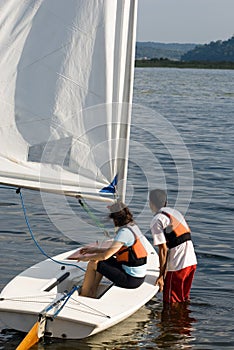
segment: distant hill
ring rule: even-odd
[[[224,41],[218,41],[203,45],[199,45],[194,48],[181,56],[181,60],[185,62],[200,61],[200,62],[204,61],[211,62],[234,62],[234,36],[228,40]]]
[[[194,49],[196,46],[196,44],[188,43],[183,44],[177,43],[169,43],[147,42],[137,42],[136,45],[136,59],[140,59],[165,58],[172,60],[180,60],[182,55],[183,55],[187,52]]]

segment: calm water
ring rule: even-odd
[[[234,323],[233,319],[234,307],[233,281],[234,249],[233,227],[234,203],[233,152],[234,128],[233,124],[234,100],[234,71],[159,69],[137,69],[135,74],[134,109],[128,183],[128,201],[142,230],[148,235],[148,231],[151,214],[147,205],[147,193],[149,188],[158,187],[168,188],[170,206],[176,205],[186,215],[192,230],[195,247],[198,257],[198,268],[191,293],[191,303],[178,309],[163,310],[160,294],[125,322],[87,340],[50,343],[36,345],[33,349],[218,349],[234,349]],[[0,189],[1,224],[0,229],[1,250],[0,265],[0,289],[13,277],[27,267],[43,259],[29,236],[23,217],[19,197],[14,191]],[[51,198],[55,209],[52,221],[47,216],[38,193],[24,191],[24,197],[33,230],[42,247],[51,255],[73,248],[75,243],[69,239],[70,235],[61,235],[56,226],[60,222],[66,223],[68,232],[78,230],[70,224],[69,213],[55,208],[59,201]],[[14,349],[22,337],[20,333],[8,331],[0,335],[0,349]],[[70,200],[70,204],[74,211],[79,214],[79,209],[75,201]]]

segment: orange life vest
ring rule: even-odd
[[[134,244],[130,247],[122,246],[116,254],[115,253],[117,261],[122,263],[128,266],[137,267],[135,266],[140,266],[146,264],[147,260],[147,252],[140,240],[139,238],[129,226],[127,228],[133,233],[135,240]]]
[[[190,228],[186,227],[177,219],[171,214],[165,211],[161,211],[161,213],[165,215],[170,219],[170,223],[164,230],[164,234],[166,238],[166,242],[169,249],[173,248],[191,239]]]

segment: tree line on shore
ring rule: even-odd
[[[181,55],[180,60],[175,60],[163,57],[159,58],[158,57],[147,59],[148,58],[140,59],[136,59],[136,67],[166,67],[189,68],[195,68],[228,69],[234,69],[234,36],[226,41],[220,41],[212,42],[208,44],[200,45],[195,46],[193,49]]]

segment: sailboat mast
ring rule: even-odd
[[[137,15],[138,4],[138,0],[132,0],[129,15],[129,31],[127,47],[129,48],[127,52],[128,54],[127,62],[129,62],[128,77],[127,75],[126,80],[130,82],[126,86],[126,100],[128,101],[127,106],[127,110],[126,112],[128,116],[127,121],[127,126],[125,131],[126,133],[125,137],[127,141],[126,143],[124,161],[123,171],[122,178],[123,178],[121,190],[119,192],[121,201],[125,202],[126,191],[127,183],[128,163],[129,159],[129,153],[130,133],[130,129],[132,113],[132,107],[133,89],[134,75],[135,59],[136,37]]]

